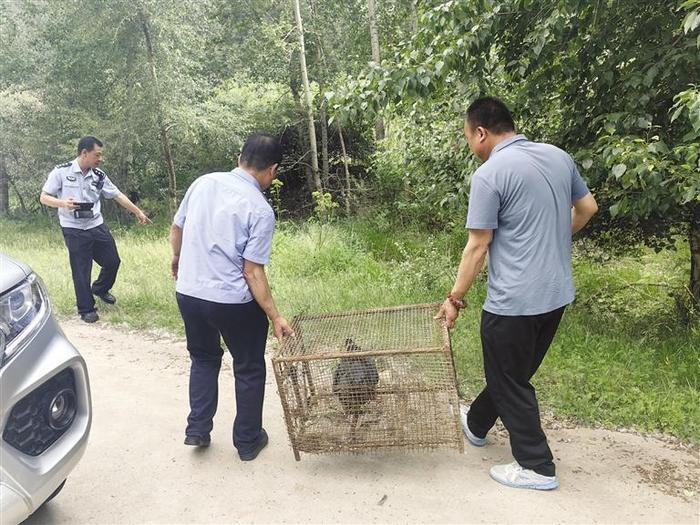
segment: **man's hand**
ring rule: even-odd
[[[135,214],[135,215],[139,223],[143,225],[149,224],[153,223],[152,222],[144,212],[140,210],[137,211],[139,212]]]
[[[171,274],[174,279],[177,279],[178,275],[179,265],[179,255],[173,255],[171,262]]]
[[[137,219],[139,223],[143,225],[152,223],[151,221],[140,208],[137,207],[127,196],[120,192],[114,197],[115,202],[134,215]]]
[[[434,318],[443,321],[448,329],[453,329],[455,322],[459,315],[459,311],[452,303],[449,299],[446,299],[441,306],[438,312]]]
[[[290,326],[285,318],[280,316],[273,320],[273,333],[280,343],[284,336],[295,336],[294,332]]]
[[[78,202],[74,198],[60,199],[43,191],[42,190],[39,200],[42,205],[49,206],[56,208],[65,208],[69,210],[73,210],[79,208]]]
[[[66,208],[70,210],[77,209],[79,206],[77,202],[71,197],[72,198],[65,199],[61,201],[62,205],[62,207]]]

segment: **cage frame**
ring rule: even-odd
[[[304,354],[302,322],[308,321],[397,312],[424,309],[437,312],[442,303],[437,302],[373,308],[318,314],[299,314],[294,317],[291,324],[296,329],[295,337],[284,337],[271,359],[288,434],[295,460],[301,461],[300,451],[293,429],[293,413],[284,393],[285,365],[292,363],[302,365],[302,373],[306,376],[312,396],[316,394],[308,362],[347,358],[348,353],[344,352],[325,352],[310,354]],[[359,351],[353,353],[353,357],[372,357],[398,355],[438,354],[444,358],[448,368],[448,373],[452,379],[452,386],[449,390],[450,403],[457,408],[454,412],[454,445],[460,454],[464,453],[464,441],[462,437],[456,371],[449,330],[444,322],[440,322],[441,345],[411,349],[403,348]],[[403,444],[375,446],[371,445],[355,444],[349,452],[356,453],[363,449],[373,449],[394,447],[399,448],[407,446]],[[303,404],[298,380],[292,379],[294,396],[299,404]],[[450,445],[451,441],[443,443],[431,443],[430,446]],[[302,352],[294,352],[297,347],[301,348]],[[444,387],[441,391],[447,391]]]

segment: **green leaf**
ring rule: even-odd
[[[680,116],[684,108],[684,106],[682,105],[678,105],[674,111],[671,117],[670,121],[673,122]]]
[[[647,72],[644,79],[644,83],[647,87],[651,87],[658,72],[658,68],[654,64]]]
[[[648,145],[648,151],[654,153],[664,154],[668,154],[669,150],[666,144],[662,141],[659,141]]]
[[[695,29],[700,25],[700,10],[689,12],[686,18],[683,26],[685,34],[689,33]]]
[[[593,160],[591,158],[587,158],[582,161],[582,167],[587,170],[590,169],[593,164]]]
[[[619,163],[621,164],[617,164],[612,168],[612,172],[615,177],[619,179],[626,171],[628,167],[623,163]]]

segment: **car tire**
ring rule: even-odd
[[[63,481],[54,491],[47,499],[44,503],[45,504],[52,500],[55,497],[60,493],[66,483],[66,479],[63,480]]]

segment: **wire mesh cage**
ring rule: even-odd
[[[296,335],[285,339],[272,362],[295,460],[300,460],[300,453],[355,453],[385,448],[429,449],[439,447],[452,447],[463,451],[456,380],[449,335],[442,323],[433,318],[440,304],[426,304],[317,315],[299,315],[291,323]]]

